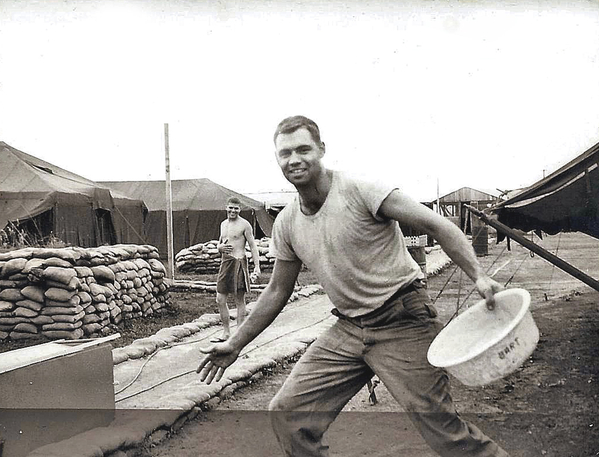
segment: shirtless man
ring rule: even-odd
[[[224,342],[230,337],[230,319],[227,299],[229,295],[234,295],[237,311],[238,326],[242,324],[246,316],[245,293],[250,291],[250,279],[253,283],[260,274],[259,255],[257,246],[254,239],[252,227],[248,221],[239,216],[241,208],[241,201],[236,197],[230,197],[227,202],[227,219],[222,222],[220,228],[220,235],[217,247],[222,256],[217,282],[217,295],[216,299],[223,327],[223,332],[221,336],[213,339],[212,342]],[[250,247],[254,264],[254,271],[250,277],[245,247],[247,242]]]

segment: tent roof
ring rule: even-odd
[[[94,182],[30,155],[16,149],[3,142],[0,142],[0,161],[2,165],[0,172],[0,192],[49,192],[58,191],[66,193],[76,192],[85,195],[92,196],[98,188],[106,190]]]
[[[599,142],[551,174],[521,191],[492,208],[493,212],[497,213],[499,220],[509,226],[526,231],[533,230],[541,230],[552,235],[559,232],[580,231],[599,238]]]
[[[234,196],[238,197],[242,203],[242,210],[253,209],[264,209],[264,204],[258,201],[220,185],[206,178],[199,179],[177,180],[171,181],[172,211],[195,210],[224,210],[228,198]],[[165,181],[112,181],[100,183],[130,197],[142,199],[150,211],[166,210],[166,186]]]
[[[59,201],[65,205],[81,205],[90,204],[97,208],[111,210],[116,202],[117,206],[142,205],[141,201],[132,199],[123,195],[113,195],[109,189],[83,177],[21,151],[5,143],[0,141],[0,207],[0,228],[5,226],[7,222],[19,219],[28,219],[52,208],[55,203]]]

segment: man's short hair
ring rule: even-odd
[[[279,134],[290,134],[301,128],[306,128],[309,132],[314,142],[320,146],[324,145],[321,140],[319,128],[315,122],[305,116],[297,115],[286,118],[279,123],[275,132],[273,139],[275,142]]]
[[[241,206],[241,200],[237,197],[229,197],[227,201],[227,205],[229,205],[233,204],[239,206]]]

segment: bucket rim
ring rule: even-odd
[[[473,312],[479,308],[486,307],[486,301],[482,299],[458,316],[439,332],[437,336],[430,345],[428,350],[427,357],[430,363],[434,366],[441,368],[453,367],[474,359],[502,340],[519,325],[530,308],[531,297],[529,292],[525,289],[519,288],[511,288],[495,293],[495,298],[500,298],[505,295],[518,295],[522,297],[522,305],[517,315],[511,320],[510,325],[506,326],[498,336],[498,337],[481,345],[475,353],[453,359],[448,363],[444,363],[440,361],[435,361],[431,351],[438,337],[448,328],[454,323],[460,320],[463,316]],[[492,313],[495,310],[487,310]]]

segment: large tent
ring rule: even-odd
[[[220,224],[226,217],[225,207],[229,197],[238,197],[242,203],[241,215],[251,223],[257,238],[271,235],[273,219],[267,212],[264,205],[260,202],[215,183],[208,179],[175,180],[171,181],[174,253],[178,252],[182,249],[191,245],[219,238]],[[149,243],[157,247],[164,258],[167,254],[167,232],[166,217],[167,205],[165,181],[124,181],[120,182],[102,182],[101,184],[132,198],[143,199],[149,210],[145,226],[145,235]]]
[[[532,230],[555,234],[559,232],[582,232],[599,239],[599,142],[568,163],[551,174],[497,205],[492,209],[497,215],[499,221],[512,228],[528,231]]]
[[[87,179],[13,148],[4,142],[0,142],[0,228],[10,232],[20,231],[26,232],[37,242],[45,240],[52,236],[70,245],[89,247],[119,243],[132,243],[145,244],[143,237],[143,225],[146,208],[143,201],[112,193],[109,189]]]

